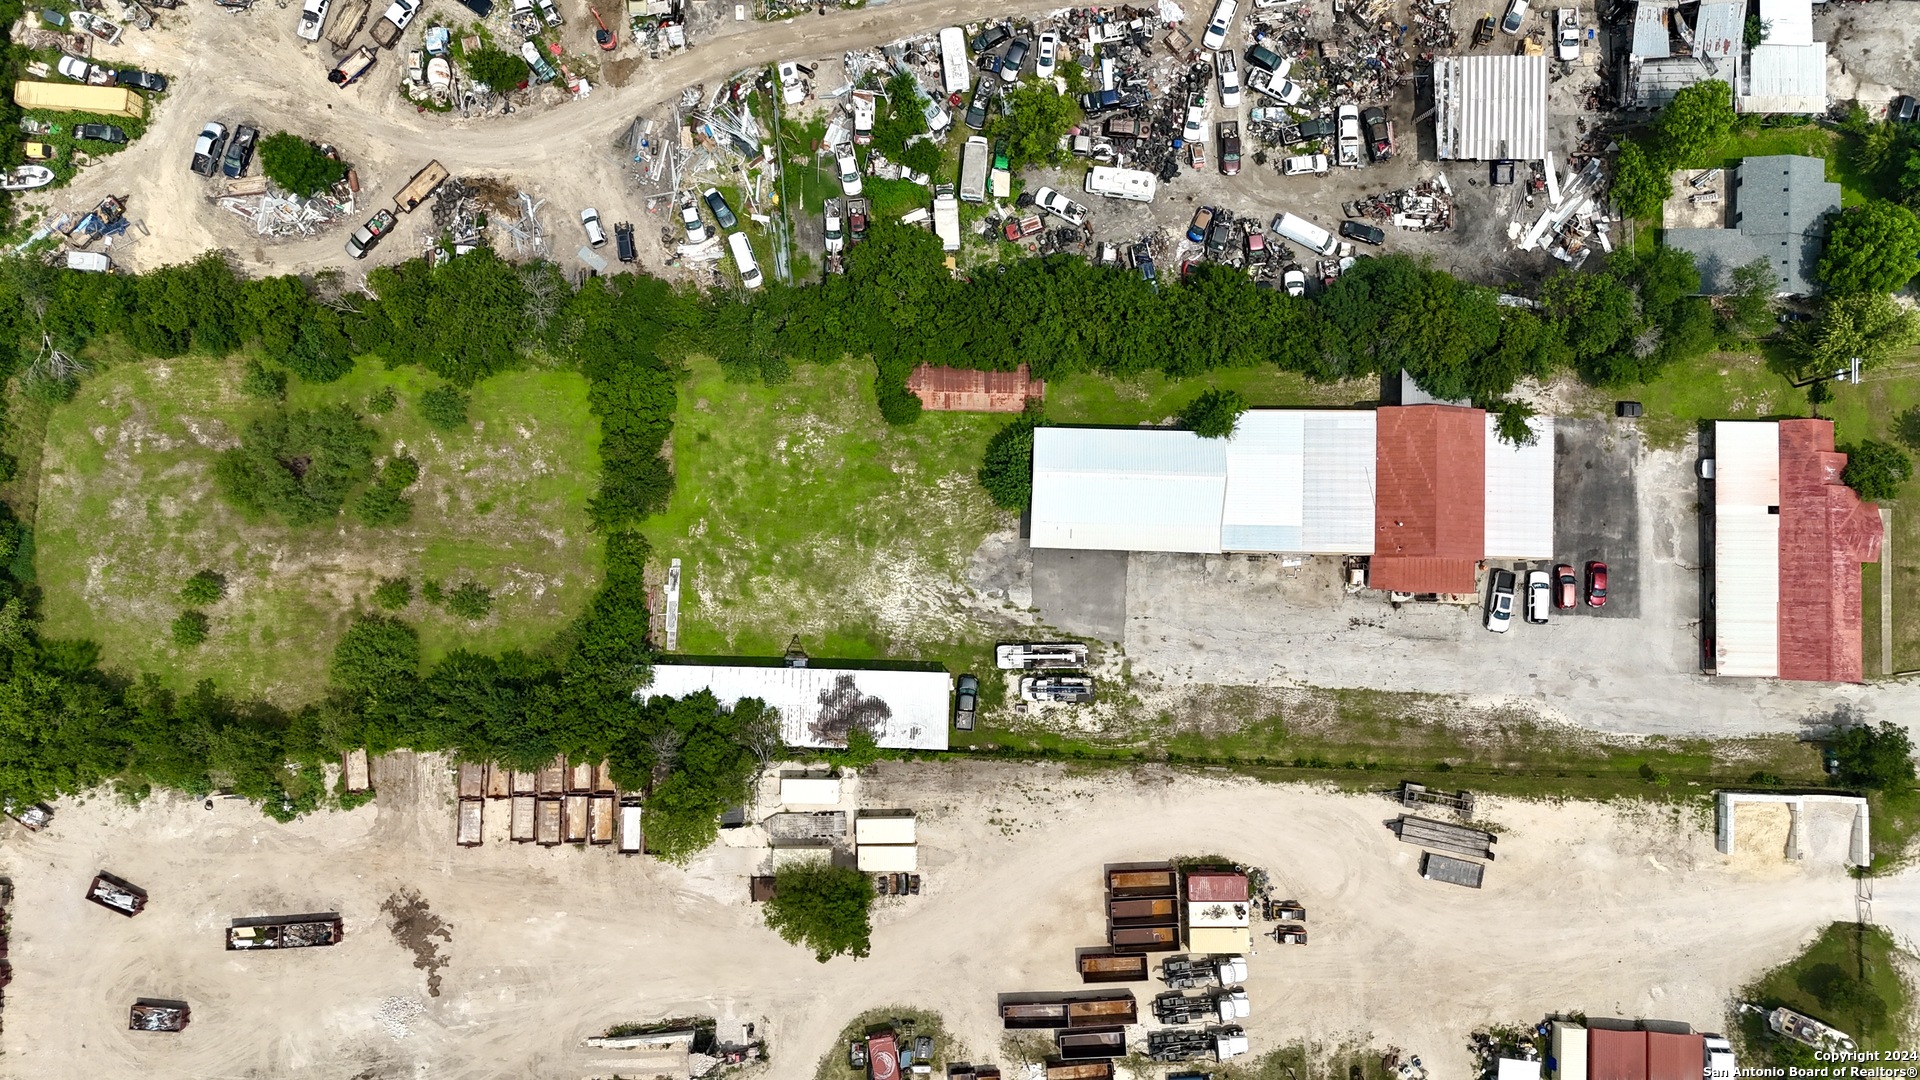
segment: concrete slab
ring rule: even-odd
[[[1641,613],[1640,580],[1640,529],[1637,483],[1640,448],[1638,432],[1625,421],[1562,418],[1556,422],[1558,433],[1555,470],[1555,542],[1562,560],[1572,565],[1582,580],[1582,603],[1571,614],[1616,618],[1638,618]],[[1609,565],[1609,586],[1606,606],[1597,609],[1584,606],[1584,565],[1594,559]]]
[[[1122,639],[1126,624],[1127,607],[1128,553],[1121,552],[1036,549],[1032,552],[1034,601],[1042,622],[1066,632],[1116,642]]]

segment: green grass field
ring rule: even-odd
[[[1766,1008],[1781,1005],[1830,1024],[1853,1036],[1861,1051],[1910,1049],[1916,1023],[1912,1011],[1915,990],[1902,979],[1898,965],[1898,946],[1884,928],[1834,922],[1798,958],[1768,973],[1745,991],[1745,1000]],[[1740,1023],[1750,1049],[1779,1050],[1782,1042],[1767,1032],[1759,1016],[1744,1013]],[[1804,1053],[1789,1043],[1784,1048],[1792,1055]],[[1805,1063],[1791,1056],[1790,1061]]]
[[[530,371],[500,375],[474,388],[467,431],[441,434],[420,420],[413,403],[438,380],[414,368],[388,371],[366,363],[335,384],[293,386],[288,404],[292,409],[344,401],[359,409],[382,436],[381,456],[403,449],[421,462],[411,523],[370,530],[344,516],[335,524],[303,530],[244,520],[221,500],[210,480],[213,461],[266,406],[239,393],[241,361],[198,358],[122,365],[87,380],[74,402],[55,408],[46,423],[36,535],[36,572],[45,591],[46,635],[97,641],[107,666],[128,673],[155,672],[177,687],[210,677],[223,689],[295,705],[318,696],[334,641],[383,577],[412,577],[417,598],[404,616],[419,626],[429,659],[463,646],[486,650],[541,646],[580,609],[601,577],[602,546],[588,530],[584,507],[597,482],[597,427],[588,411],[586,382],[577,374]],[[179,650],[168,637],[183,580],[203,567],[227,575],[229,595],[209,608],[213,634],[197,649]],[[487,619],[471,623],[417,599],[426,579],[479,582],[492,590],[496,601]],[[384,417],[365,413],[367,397],[383,385],[395,387],[400,406]]]
[[[646,527],[656,563],[683,560],[680,653],[777,655],[796,633],[813,655],[852,658],[969,659],[987,638],[964,605],[962,578],[969,558],[989,531],[1012,524],[1012,517],[995,511],[973,478],[986,441],[1008,417],[929,412],[913,425],[891,429],[879,419],[872,389],[872,365],[862,362],[797,367],[790,382],[771,386],[727,381],[717,365],[702,359],[691,363],[691,380],[682,389],[672,442],[678,487],[669,509]]]

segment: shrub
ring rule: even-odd
[[[384,386],[369,396],[367,403],[367,408],[370,413],[377,415],[385,415],[393,411],[397,404],[397,395],[393,386]]]
[[[504,92],[512,90],[528,79],[529,68],[522,58],[495,48],[482,48],[467,55],[467,66],[475,79],[498,91]]]
[[[477,621],[486,617],[490,610],[491,604],[490,590],[476,582],[468,581],[462,583],[447,595],[447,606],[449,611],[471,621]]]
[[[1886,790],[1899,790],[1911,785],[1916,775],[1910,735],[1903,727],[1884,721],[1876,727],[1865,725],[1846,727],[1835,736],[1833,746],[1840,781],[1850,786]]]
[[[187,580],[182,589],[180,595],[183,602],[194,607],[215,603],[225,595],[227,584],[224,576],[210,569],[202,569]]]
[[[432,426],[443,431],[452,431],[466,426],[468,422],[467,410],[469,402],[468,396],[450,386],[442,386],[425,392],[420,398],[418,407],[423,418]]]
[[[1913,477],[1912,458],[1895,446],[1875,440],[1864,440],[1858,444],[1840,446],[1840,451],[1849,455],[1841,480],[1865,500],[1886,501],[1896,497],[1901,486]]]
[[[389,610],[401,610],[409,605],[413,598],[413,590],[409,577],[384,578],[375,588],[372,595],[373,602],[379,607]]]
[[[1201,393],[1181,411],[1180,418],[1187,428],[1203,438],[1224,438],[1232,435],[1240,416],[1248,407],[1245,397],[1235,390],[1210,389]]]
[[[206,614],[198,610],[189,610],[181,613],[171,624],[171,636],[174,643],[182,648],[189,648],[197,646],[205,641],[210,632],[210,620]]]
[[[1005,510],[1025,511],[1031,499],[1034,431],[1039,422],[1038,414],[1028,414],[1004,427],[990,439],[984,451],[982,464],[976,474],[979,483],[996,505]]]
[[[251,423],[239,447],[222,453],[214,469],[215,484],[229,502],[249,516],[271,516],[297,527],[335,518],[351,494],[371,476],[373,449],[378,435],[345,405],[337,405],[315,410],[282,413]]]
[[[420,672],[420,655],[417,631],[405,622],[392,617],[370,614],[357,617],[336,647],[330,670],[330,679],[334,686],[351,693],[375,697],[405,697]]]
[[[427,603],[438,606],[445,601],[445,593],[441,582],[437,579],[428,578],[423,584],[422,591],[422,597]]]
[[[241,391],[250,396],[277,402],[285,397],[288,375],[283,371],[266,367],[257,360],[249,360],[240,387]]]
[[[345,163],[328,157],[309,141],[287,132],[278,132],[261,141],[259,151],[263,173],[274,182],[287,190],[303,197],[309,197],[330,187],[345,177],[348,168]]]
[[[413,504],[392,488],[384,485],[377,484],[364,489],[354,504],[354,516],[366,527],[379,527],[402,524],[410,520]]]

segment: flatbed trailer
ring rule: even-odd
[[[458,819],[456,841],[459,846],[468,847],[476,847],[482,844],[483,838],[484,800],[479,798],[461,799],[458,809]]]
[[[395,203],[400,212],[410,212],[427,199],[450,175],[447,169],[436,160],[430,162],[411,178],[408,184],[396,194]]]
[[[1113,1080],[1116,1072],[1112,1060],[1101,1061],[1049,1063],[1046,1067],[1045,1080]]]
[[[344,922],[337,913],[286,916],[272,916],[234,920],[227,932],[226,948],[231,951],[247,951],[332,946],[344,938]]]
[[[1107,875],[1107,891],[1113,900],[1129,898],[1178,897],[1178,874],[1170,865],[1111,869]]]
[[[588,817],[590,798],[587,794],[569,794],[564,801],[564,838],[567,843],[586,843],[589,835],[589,826]]]
[[[1109,1059],[1124,1056],[1126,1052],[1125,1029],[1118,1027],[1109,1027],[1094,1030],[1058,1032],[1055,1039],[1059,1057],[1064,1060]]]
[[[537,831],[536,820],[537,815],[536,800],[532,795],[517,795],[510,800],[510,840],[517,842],[530,842],[535,840]]]
[[[1180,947],[1178,926],[1142,927],[1109,926],[1108,944],[1115,947],[1127,946],[1144,951],[1172,951]]]
[[[536,839],[539,844],[547,846],[558,846],[563,840],[562,820],[562,801],[558,798],[542,798],[537,801],[536,814]]]
[[[1026,1002],[1006,1002],[1001,1007],[1004,1026],[1009,1029],[1081,1029],[1133,1024],[1138,1022],[1138,1005],[1130,991],[1112,994],[1086,997],[1072,997]]]
[[[1465,856],[1490,860],[1495,858],[1492,848],[1498,838],[1490,832],[1451,823],[1404,814],[1389,826],[1401,841]]]
[[[1420,874],[1424,879],[1442,881],[1474,889],[1482,888],[1485,866],[1443,854],[1429,852],[1423,853],[1420,865]]]
[[[188,1026],[191,1016],[190,1009],[185,1002],[148,999],[139,999],[130,1007],[129,1022],[129,1031],[178,1032]]]
[[[143,911],[148,901],[146,891],[104,871],[97,874],[90,884],[86,898],[96,904],[127,917],[132,917]]]

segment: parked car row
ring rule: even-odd
[[[1546,624],[1552,610],[1569,611],[1577,607],[1580,599],[1581,583],[1570,564],[1557,564],[1551,573],[1545,570],[1531,570],[1526,573],[1523,618],[1529,623]],[[1489,573],[1488,594],[1484,609],[1484,626],[1492,632],[1505,633],[1510,627],[1516,601],[1517,575],[1511,570],[1496,568]],[[1600,608],[1607,604],[1608,568],[1606,563],[1595,560],[1585,564],[1585,602],[1587,607]]]
[[[234,180],[244,176],[250,164],[259,135],[258,128],[248,124],[239,124],[230,137],[224,124],[210,120],[203,128],[194,145],[190,165],[191,171],[210,179],[217,171]]]
[[[164,76],[138,69],[110,69],[78,57],[63,55],[56,61],[55,69],[58,74],[73,81],[94,85],[114,85],[144,90],[157,93],[165,92],[169,84]]]

